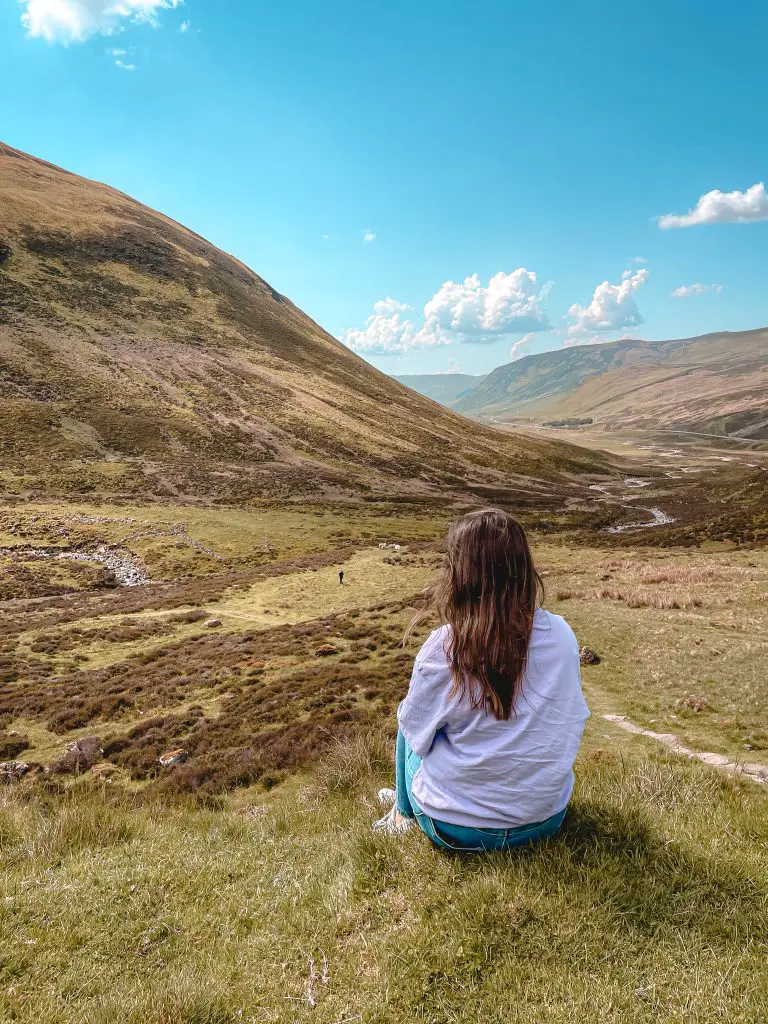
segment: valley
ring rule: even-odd
[[[558,1005],[548,1019],[565,1024],[601,999],[596,1021],[651,1020],[635,991],[652,985],[652,1011],[705,1024],[722,1008],[757,1013],[764,994],[763,835],[768,794],[768,704],[768,556],[764,545],[705,541],[688,548],[647,546],[655,530],[532,533],[549,609],[564,615],[598,660],[581,672],[592,715],[577,766],[577,789],[562,836],[536,852],[471,859],[445,858],[413,834],[400,841],[372,837],[376,787],[390,783],[394,717],[425,627],[401,649],[402,631],[441,562],[446,511],[416,506],[242,509],[39,504],[4,509],[2,543],[23,545],[10,563],[4,555],[0,612],[0,747],[11,782],[0,788],[4,959],[0,1017],[46,1023],[79,1019],[137,1024],[203,1021],[409,1021],[433,998],[458,1011],[458,992],[501,1024],[514,986],[521,1020],[535,1022],[541,998]],[[115,544],[150,578],[139,586],[115,586],[94,563],[28,558],[29,547],[50,543],[66,528],[70,545]],[[541,973],[524,952],[533,947],[570,964]],[[707,765],[670,750],[672,743],[708,757]],[[607,929],[613,936],[610,963],[599,955]],[[696,967],[696,1007],[691,1011],[688,971]],[[434,982],[441,972],[462,980],[463,989]],[[583,975],[577,955],[601,966]]]
[[[407,684],[414,648],[399,649],[399,637],[441,561],[440,550],[448,520],[439,510],[384,508],[356,510],[156,510],[93,508],[86,518],[77,507],[37,508],[14,512],[18,548],[4,547],[0,676],[0,721],[6,743],[23,736],[30,783],[42,780],[70,744],[96,734],[107,762],[128,784],[216,793],[312,764],[330,742],[388,721]],[[601,664],[587,672],[591,701],[611,712],[627,714],[644,725],[680,721],[686,743],[738,757],[747,748],[768,753],[768,723],[762,691],[768,566],[762,548],[709,541],[686,549],[642,546],[677,523],[665,512],[646,525],[650,481],[629,477],[619,489],[595,485],[593,516],[618,513],[619,523],[591,531],[533,534],[548,590],[548,606],[568,617],[584,644],[601,652]],[[29,553],[62,531],[61,522],[79,523],[78,544],[127,551],[138,578],[105,580],[102,564],[36,558]],[[702,695],[718,713],[679,715],[676,710],[691,692]],[[188,746],[190,757],[183,767],[166,773],[157,764],[162,752]],[[711,659],[717,647],[717,679]],[[701,676],[694,668],[701,652]]]
[[[231,504],[265,499],[343,501],[387,498],[443,500],[482,498],[547,501],[553,484],[608,467],[604,458],[571,445],[502,435],[481,426],[468,431],[466,421],[412,392],[357,357],[247,267],[182,226],[120,193],[0,144],[0,252],[0,388],[0,493],[20,496],[118,496],[122,499]]]
[[[410,1024],[413,1020],[625,1024],[760,1020],[765,991],[768,771],[768,451],[761,424],[764,332],[736,354],[724,388],[720,341],[689,345],[712,356],[678,373],[690,346],[616,347],[606,369],[599,346],[554,362],[548,382],[524,359],[479,381],[445,379],[432,394],[479,420],[442,407],[361,361],[252,271],[189,230],[111,189],[0,145],[0,843],[0,1019],[38,1024]],[[583,686],[592,714],[576,766],[577,785],[561,835],[540,847],[479,858],[444,856],[413,834],[397,839],[371,834],[377,788],[391,784],[396,714],[429,622],[402,645],[403,633],[442,564],[448,524],[467,510],[490,504],[511,510],[529,533],[551,611],[566,616],[583,648]],[[629,366],[653,400],[634,402],[626,386]],[[683,375],[692,386],[680,415],[668,412]]]
[[[451,408],[488,424],[543,425],[564,421],[584,422],[605,433],[648,432],[706,438],[730,438],[758,443],[768,441],[768,372],[764,358],[768,331],[759,329],[667,341],[626,340],[561,348],[526,356],[499,367],[480,379],[462,375],[462,386],[451,390],[439,374],[413,377],[413,387]]]

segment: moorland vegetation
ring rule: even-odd
[[[184,228],[106,188],[0,146],[5,218],[0,241],[0,841],[0,1020],[44,1024],[391,1024],[466,1022],[641,1024],[753,1024],[765,1015],[768,889],[768,790],[757,769],[768,767],[768,493],[760,441],[738,457],[696,443],[671,452],[615,434],[584,447],[470,423],[380,375],[346,350],[252,272]],[[577,768],[577,788],[561,836],[538,848],[478,858],[444,856],[415,833],[398,840],[371,834],[376,788],[390,782],[394,713],[428,623],[402,647],[403,630],[442,561],[446,524],[464,508],[492,500],[514,510],[531,534],[550,609],[568,616],[580,642],[597,653],[582,670],[591,716]],[[677,753],[680,747],[711,754],[709,766]]]

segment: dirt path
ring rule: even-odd
[[[768,765],[755,763],[739,763],[731,760],[725,755],[709,752],[697,752],[683,744],[681,740],[672,733],[658,733],[635,724],[625,716],[613,714],[602,714],[603,719],[630,733],[648,738],[660,743],[676,754],[693,759],[730,774],[748,778],[762,784],[768,784]]]

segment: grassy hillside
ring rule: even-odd
[[[225,811],[137,804],[104,785],[83,784],[67,797],[32,806],[10,793],[0,794],[0,845],[3,857],[3,982],[0,1005],[3,1020],[45,1024],[340,1024],[409,1024],[413,1021],[566,1024],[588,1019],[596,1024],[753,1024],[763,1018],[767,986],[768,800],[757,788],[670,760],[657,760],[637,745],[624,752],[599,741],[581,758],[573,804],[560,837],[537,850],[470,858],[443,856],[416,833],[397,841],[371,836],[374,788],[386,780],[384,743],[375,739],[334,750],[316,778],[292,789],[257,796]]]
[[[623,459],[465,421],[367,366],[246,268],[182,227],[107,188],[0,146],[0,862],[0,1021],[22,1024],[567,1024],[753,1024],[764,1017],[768,923],[768,704],[767,499],[763,454],[668,449],[637,443]],[[547,591],[546,601],[600,657],[582,673],[592,715],[577,766],[577,788],[561,836],[541,848],[487,857],[445,857],[417,833],[398,841],[371,834],[376,788],[390,782],[394,716],[427,624],[402,648],[403,630],[440,564],[453,505],[507,500],[526,523]],[[184,752],[169,766],[160,758],[178,747]]]
[[[34,1024],[407,1024],[413,1022],[568,1024],[586,1019],[602,1024],[749,1024],[762,1019],[768,973],[764,952],[768,936],[768,786],[669,754],[664,744],[629,734],[603,715],[617,715],[727,761],[768,765],[767,604],[768,556],[763,549],[656,550],[591,546],[533,537],[550,609],[566,615],[580,640],[601,656],[582,672],[592,715],[577,766],[577,787],[562,835],[539,849],[480,857],[445,857],[417,833],[396,841],[370,834],[376,788],[390,781],[395,706],[405,690],[418,638],[403,651],[396,645],[418,594],[438,566],[445,522],[418,510],[261,510],[64,507],[55,512],[33,505],[4,518],[0,538],[32,541],[62,528],[132,547],[159,580],[143,587],[108,589],[87,578],[70,579],[70,591],[0,604],[0,750],[33,766],[23,781],[0,787],[0,1020]],[[164,769],[157,758],[179,744],[189,753],[185,763]],[[401,551],[379,550],[379,541],[404,541]],[[44,560],[27,567],[41,577],[54,563]]]
[[[56,511],[32,505],[0,519],[0,544],[18,543],[0,553],[0,743],[24,740],[19,753],[32,764],[48,768],[62,757],[68,744],[97,735],[105,758],[125,784],[164,792],[214,794],[266,779],[274,782],[315,761],[331,740],[387,722],[407,683],[418,638],[404,651],[397,645],[421,592],[435,574],[447,521],[438,513],[396,509],[259,511],[61,507]],[[757,760],[768,750],[768,696],[765,669],[768,604],[763,600],[768,564],[764,550],[711,545],[708,550],[637,549],[638,533],[585,543],[538,536],[535,549],[548,587],[548,606],[567,615],[582,642],[594,647],[604,659],[586,674],[593,705],[678,734],[690,746],[743,757],[748,742]],[[77,564],[33,557],[29,548],[48,546],[63,528],[83,551],[94,534],[117,550],[129,551],[150,576],[149,584],[112,588]],[[157,757],[178,744],[189,750],[189,762],[168,774],[158,768]],[[693,714],[680,709],[691,692],[706,699],[707,710]],[[29,774],[33,789],[48,777],[40,769]],[[379,549],[379,542],[403,544],[401,551]],[[333,650],[325,657],[316,653],[328,642]],[[337,569],[345,570],[345,586],[338,585]]]
[[[458,412],[494,420],[537,419],[589,416],[605,426],[681,428],[758,438],[768,438],[768,330],[718,334],[667,342],[626,340],[604,345],[582,346],[529,356],[496,369],[481,384],[455,403]]]
[[[475,375],[456,373],[447,373],[443,374],[428,374],[394,375],[394,379],[415,391],[450,408],[460,398],[485,380],[485,375]]]
[[[264,497],[359,497],[373,493],[452,496],[485,493],[549,494],[548,481],[602,466],[600,458],[562,444],[519,439],[472,426],[413,393],[359,359],[245,266],[190,231],[108,187],[78,177],[5,146],[0,148],[0,491],[21,494],[97,493],[228,501]]]

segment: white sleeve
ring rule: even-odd
[[[408,692],[398,709],[398,725],[408,745],[418,756],[423,757],[429,753],[436,735],[448,722],[453,702],[450,698],[452,683],[450,670],[442,650],[442,631],[438,631],[426,642],[415,661]]]

